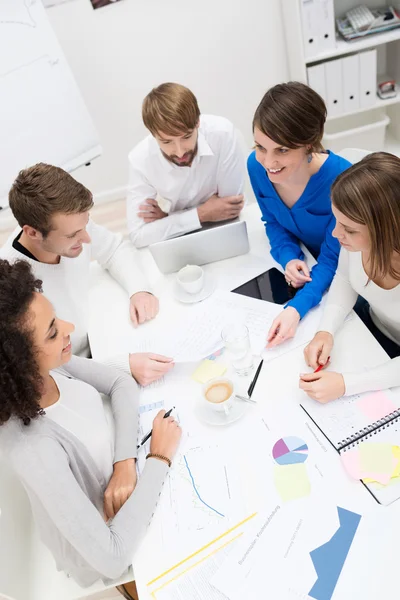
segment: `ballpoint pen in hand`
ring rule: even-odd
[[[138,449],[144,445],[148,440],[151,437],[152,433],[153,430],[152,430],[146,434],[143,438],[141,442],[137,445],[137,449]],[[166,412],[163,418],[165,419],[166,418],[170,416],[175,407],[172,407],[171,409]]]

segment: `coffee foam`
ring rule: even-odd
[[[225,401],[231,396],[232,392],[232,387],[229,383],[225,382],[219,382],[214,384],[210,385],[205,394],[206,399],[210,402],[215,403],[220,403]]]

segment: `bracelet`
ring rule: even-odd
[[[161,454],[149,453],[146,457],[146,459],[151,458],[155,458],[163,461],[167,463],[169,468],[170,467],[171,467],[172,462],[171,461],[169,458]]]

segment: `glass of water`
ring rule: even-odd
[[[238,375],[246,376],[249,375],[253,367],[253,357],[251,349],[249,333],[248,328],[244,325],[240,323],[233,323],[228,325],[222,330],[221,335],[223,341],[232,365]]]

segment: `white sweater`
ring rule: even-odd
[[[371,280],[367,285],[368,277],[363,267],[361,252],[352,252],[342,249],[340,253],[338,268],[330,289],[319,329],[321,331],[327,331],[334,335],[344,321],[347,315],[355,304],[359,294],[369,303],[371,317],[375,325],[386,336],[400,346],[400,284],[390,290],[386,290],[378,286]],[[344,373],[346,395],[400,386],[400,356],[368,371]]]
[[[61,257],[59,264],[48,264],[39,262],[29,258],[13,248],[12,244],[20,229],[15,230],[0,250],[0,258],[6,259],[12,262],[18,259],[23,259],[30,263],[35,276],[43,281],[43,291],[47,298],[52,302],[58,317],[75,324],[75,330],[71,337],[73,353],[79,356],[86,357],[90,356],[90,351],[87,328],[89,308],[88,304],[90,275],[90,260],[97,260],[102,267],[108,270],[127,292],[129,299],[134,293],[150,290],[142,273],[136,263],[137,251],[129,241],[123,241],[122,237],[89,220],[87,230],[91,238],[91,244],[84,244],[81,254],[75,258],[69,258]],[[130,373],[128,354],[111,358],[107,363]]]

